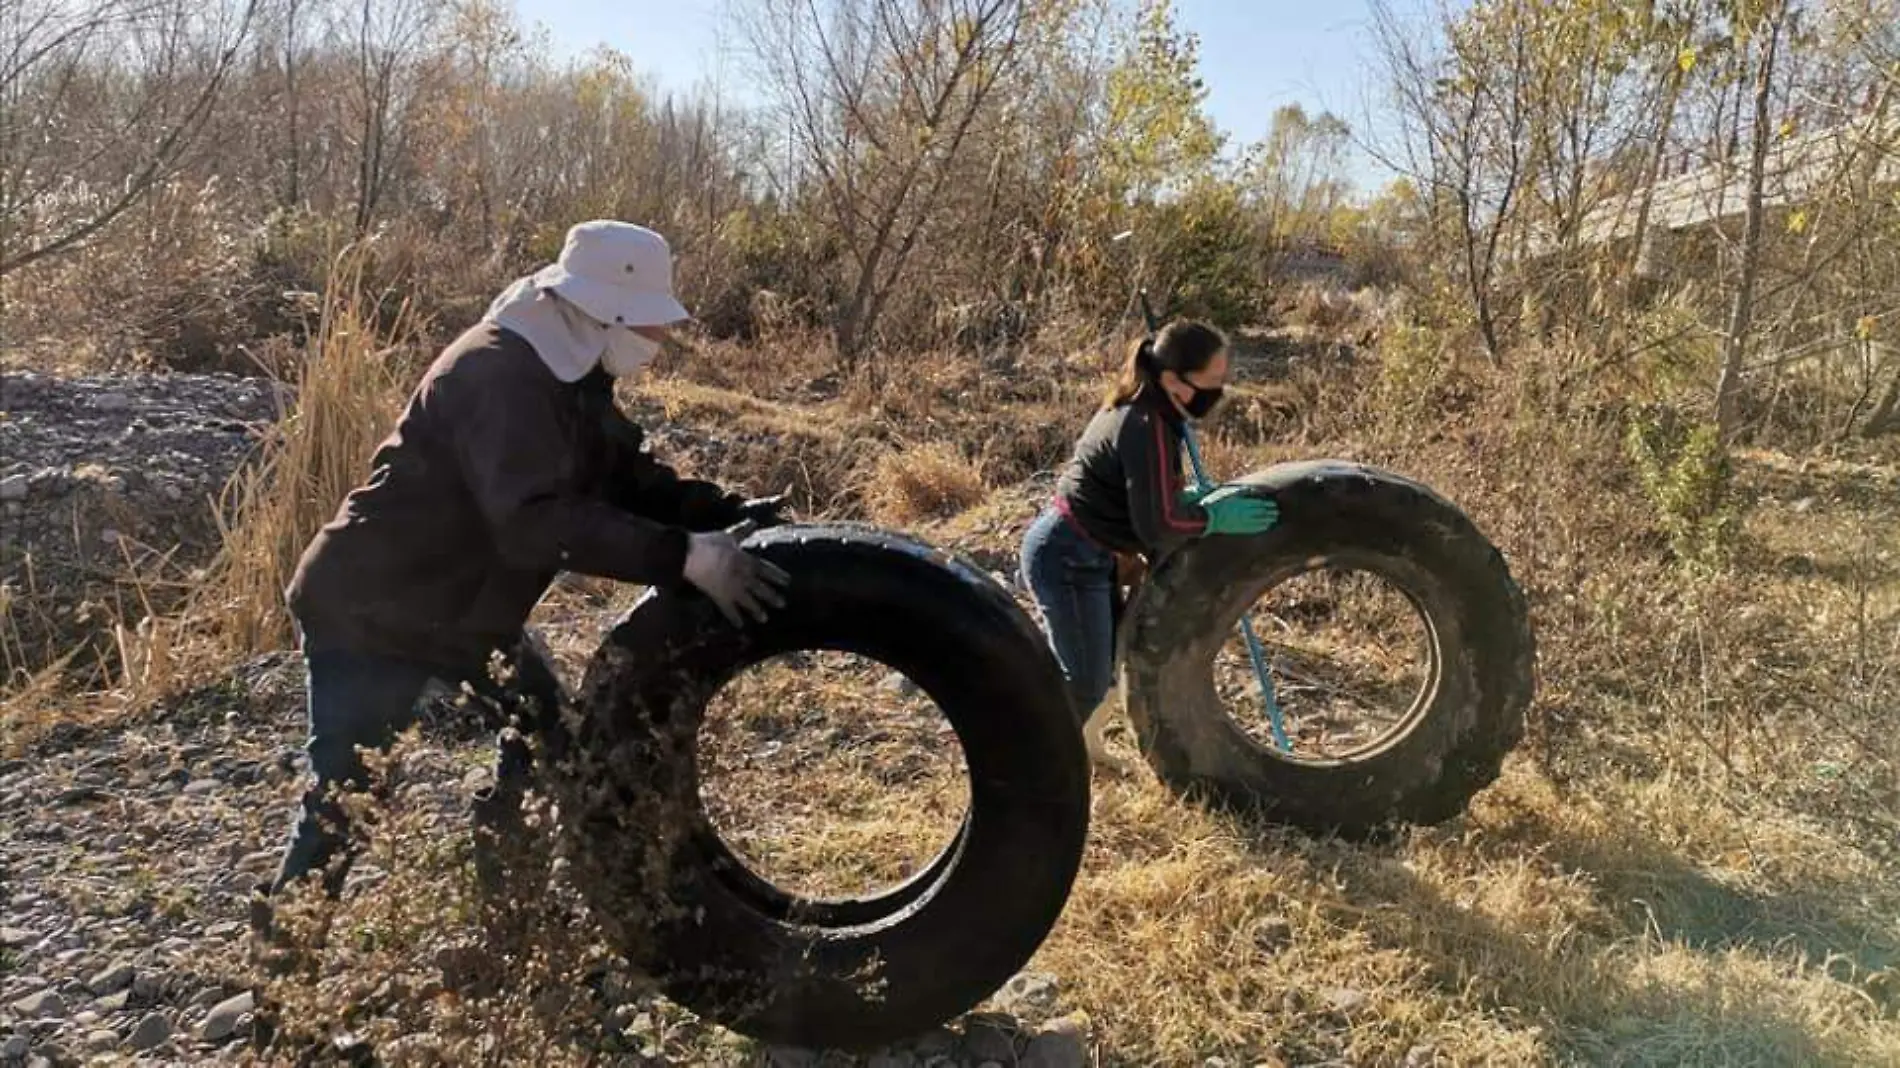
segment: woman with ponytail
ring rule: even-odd
[[[1195,321],[1177,321],[1132,345],[1122,371],[1061,472],[1052,501],[1027,532],[1022,551],[1022,576],[1041,610],[1048,639],[1064,671],[1077,717],[1087,725],[1091,751],[1103,756],[1093,713],[1109,691],[1113,676],[1119,564],[1153,562],[1191,539],[1213,535],[1259,533],[1278,521],[1273,502],[1217,492],[1204,495],[1182,476],[1184,424],[1205,417],[1220,399],[1230,365],[1226,340],[1216,328]]]

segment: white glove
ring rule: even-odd
[[[781,569],[767,561],[747,553],[731,532],[689,533],[689,547],[683,569],[684,579],[703,592],[735,626],[744,626],[741,609],[761,623],[766,619],[767,609],[783,607],[784,601],[780,589],[789,582],[789,576]]]

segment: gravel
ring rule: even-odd
[[[222,488],[275,424],[281,405],[277,386],[267,380],[226,375],[158,375],[61,378],[25,372],[0,372],[0,584],[22,599],[29,596],[38,612],[22,613],[29,664],[34,667],[105,624],[96,606],[110,604],[114,578],[125,573],[128,560],[149,570],[164,553],[175,549],[166,577],[173,579],[208,560],[216,531],[212,506]]]
[[[269,875],[301,785],[301,764],[277,759],[303,741],[302,678],[296,658],[279,654],[245,666],[241,702],[228,685],[214,686],[108,731],[73,729],[45,738],[18,759],[0,764],[0,798],[5,798],[6,830],[0,837],[0,903],[7,913],[9,966],[0,972],[0,1030],[9,1067],[39,1057],[61,1065],[107,1053],[114,1062],[143,1058],[163,1063],[205,1063],[219,1059],[216,1049],[197,1040],[207,1011],[239,994],[247,886]],[[228,785],[257,773],[245,786],[227,785],[216,800],[183,797],[176,785],[183,767]],[[20,812],[35,813],[30,822],[13,819]]]

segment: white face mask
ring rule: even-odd
[[[623,378],[636,374],[657,356],[661,347],[660,343],[628,329],[622,328],[609,328],[606,347],[601,359],[601,365],[614,379]]]

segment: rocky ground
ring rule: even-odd
[[[286,400],[270,380],[222,375],[108,376],[73,379],[12,371],[0,374],[0,570],[14,641],[5,668],[31,667],[61,652],[104,617],[99,607],[120,596],[137,596],[124,589],[128,573],[136,571],[151,583],[147,592],[160,600],[208,556],[213,544],[215,503],[225,484],[272,426]]]
[[[249,1022],[250,996],[242,987],[245,893],[273,867],[299,763],[295,665],[286,659],[262,663],[234,678],[228,694],[249,690],[249,701],[199,699],[119,731],[59,731],[0,769],[0,810],[10,814],[0,857],[5,873],[5,973],[0,985],[0,1062],[63,1066],[105,1056],[171,1063],[200,1062],[240,1035]]]
[[[4,973],[0,975],[0,1064],[45,1067],[100,1063],[199,1064],[286,1060],[281,1050],[256,1048],[261,992],[246,962],[245,896],[274,866],[302,775],[302,679],[296,658],[279,655],[240,667],[226,683],[195,693],[119,730],[62,729],[0,767],[0,810],[8,815],[0,856],[5,888]],[[880,1068],[981,1068],[988,1065],[1080,1066],[1085,1063],[1086,1020],[1060,1014],[1055,980],[1026,972],[997,997],[994,1008],[900,1048],[860,1059],[800,1050],[760,1050],[726,1035],[720,1062],[800,1066],[860,1064]],[[467,834],[462,815],[469,790],[484,778],[487,744],[478,727],[429,718],[419,747],[402,757],[391,804],[426,834],[448,838]],[[705,1042],[685,1061],[658,1036],[640,1034],[666,1015],[649,994],[597,999],[599,1054],[606,1064],[705,1063]],[[329,1051],[352,1063],[456,1063],[452,1056],[417,1057],[414,1040],[392,1057],[340,1032]],[[457,989],[455,956],[443,951],[420,963],[430,982]],[[370,859],[359,865],[350,894],[374,894],[383,874]],[[326,1032],[328,1021],[302,1021]]]

